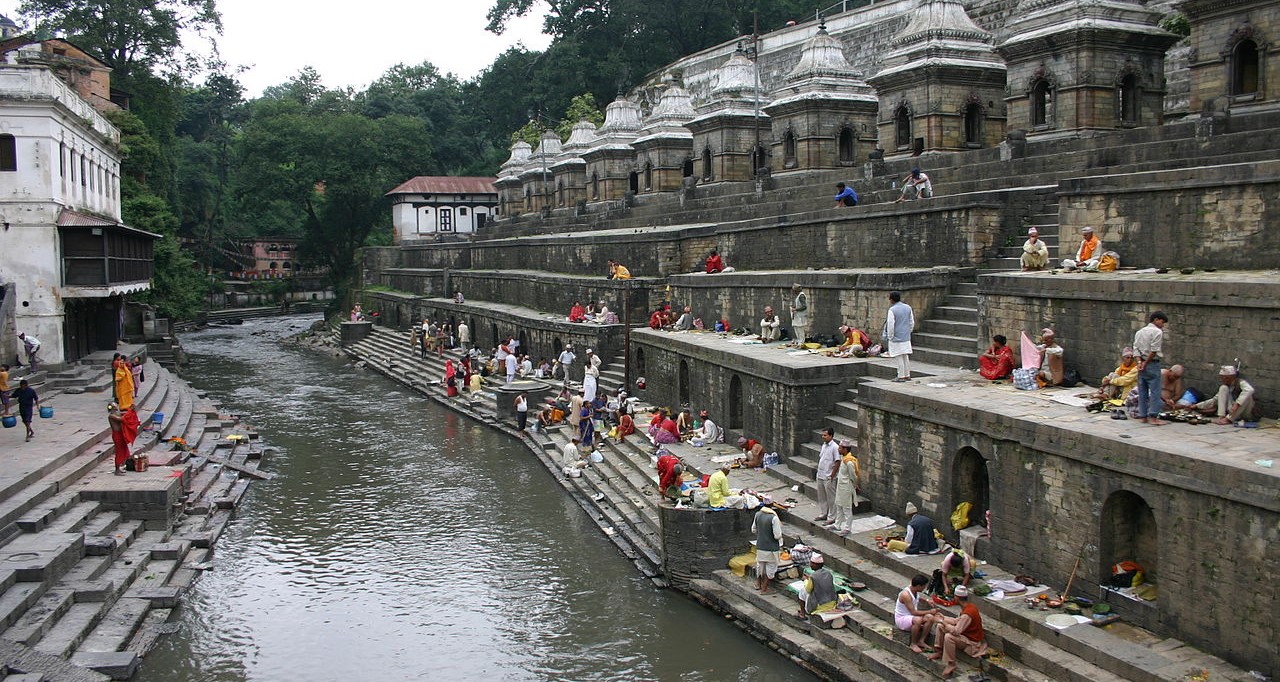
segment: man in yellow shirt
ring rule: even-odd
[[[731,466],[727,463],[722,463],[718,471],[710,475],[707,488],[708,494],[708,506],[715,508],[735,508],[740,504],[742,499],[740,495],[732,495],[727,478]]]
[[[613,260],[609,260],[609,279],[621,280],[633,278],[628,269],[620,263]]]
[[[11,412],[9,393],[10,389],[9,382],[9,365],[5,364],[0,365],[0,414],[7,416]]]

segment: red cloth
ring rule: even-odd
[[[661,311],[654,311],[649,318],[649,327],[656,330],[662,328],[664,321],[664,317]]]
[[[130,446],[136,439],[140,425],[137,415],[133,409],[128,409],[121,414],[120,430],[112,429],[112,437],[115,453],[114,461],[117,468],[122,467],[130,456]]]
[[[657,467],[660,476],[659,487],[660,493],[678,482],[678,477],[674,471],[675,465],[679,463],[679,459],[672,455],[664,455],[658,458]]]
[[[724,265],[721,257],[717,254],[708,257],[705,266],[706,273],[711,274],[722,272],[724,269]]]
[[[996,360],[984,356],[980,357],[980,375],[989,380],[995,380],[1004,378],[1010,375],[1013,369],[1013,358],[1012,349],[1006,345],[998,349],[993,344],[986,353],[997,355]]]
[[[970,619],[970,624],[962,634],[971,641],[978,642],[985,640],[985,633],[982,624],[982,619],[978,608],[973,603],[967,602],[962,606],[962,613],[968,615]]]
[[[586,312],[584,307],[580,305],[576,305],[571,308],[569,315],[569,322],[583,322],[586,318]]]
[[[661,427],[663,430],[667,431],[679,439],[680,435],[680,432],[676,422],[668,417],[662,422]]]

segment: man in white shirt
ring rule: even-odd
[[[471,339],[470,328],[464,321],[460,321],[457,328],[457,333],[459,344],[464,351],[469,351],[471,346]]]
[[[834,431],[830,428],[825,428],[822,433],[822,446],[816,472],[816,482],[818,490],[819,508],[819,515],[814,521],[827,521],[830,526],[835,523],[833,505],[836,480],[835,475],[840,458],[838,445],[834,440]]]
[[[1138,400],[1139,421],[1153,425],[1164,425],[1169,423],[1158,418],[1163,406],[1161,390],[1163,386],[1161,369],[1164,328],[1168,320],[1167,316],[1162,310],[1150,313],[1149,323],[1135,334],[1133,345],[1134,353],[1139,357]]]
[[[562,378],[567,382],[570,376],[571,367],[576,359],[576,355],[572,351],[573,345],[566,345],[558,357],[557,362],[563,372]]]
[[[22,341],[28,364],[32,373],[38,371],[39,361],[38,355],[41,347],[41,341],[35,336],[19,332],[17,337]]]

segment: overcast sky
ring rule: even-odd
[[[216,0],[223,19],[223,35],[217,39],[223,60],[250,68],[239,76],[249,96],[256,96],[267,86],[282,83],[305,66],[315,67],[328,87],[350,86],[361,89],[396,63],[417,64],[428,60],[443,72],[452,72],[466,79],[477,74],[501,52],[518,42],[533,50],[544,49],[550,39],[540,33],[541,15],[510,22],[507,31],[499,37],[484,30],[490,0],[365,0],[339,3],[328,0]],[[0,13],[18,21],[17,6],[21,0],[0,0]]]

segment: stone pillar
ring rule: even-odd
[[[529,418],[531,422],[536,420],[536,412],[544,402],[544,398],[552,394],[553,390],[552,386],[542,381],[534,379],[518,379],[510,385],[500,385],[494,390],[497,396],[496,405],[496,413],[499,420],[514,423],[517,419],[513,401],[521,393],[526,393],[530,412]],[[504,368],[500,370],[494,377],[499,381],[504,380]]]
[[[362,321],[354,322],[349,321],[341,323],[340,340],[340,345],[344,346],[348,346],[360,341],[367,337],[371,331],[373,325],[372,321]]]
[[[705,509],[677,509],[664,502],[660,507],[663,559],[663,572],[672,586],[686,592],[690,581],[710,577],[713,572],[727,567],[729,559],[748,550],[752,536],[750,530],[754,512],[747,510],[710,511]]]

